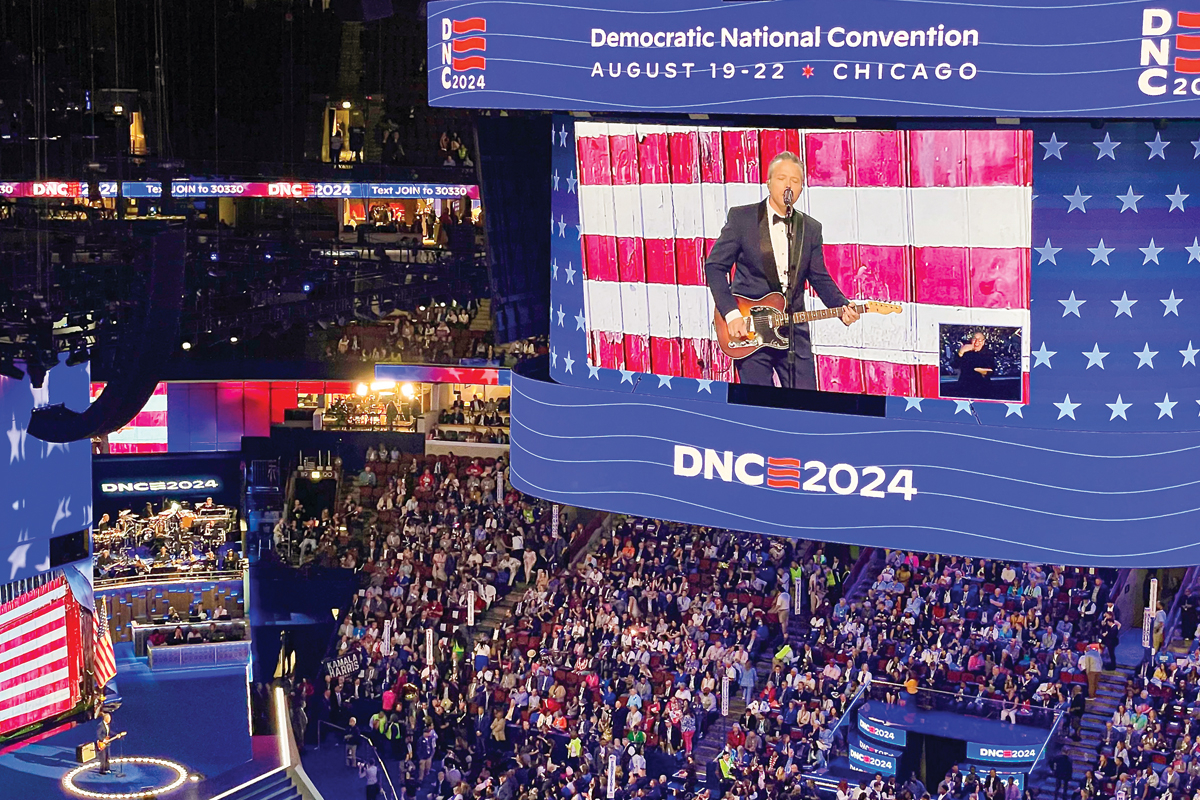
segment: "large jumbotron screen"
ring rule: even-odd
[[[787,350],[769,345],[731,353],[720,347],[722,314],[714,315],[720,280],[735,297],[757,298],[765,288],[777,291],[783,311],[817,311],[849,301],[866,309],[852,325],[834,316],[796,326],[797,358],[814,379],[803,388],[867,394],[1024,402],[1028,395],[1032,138],[1028,130],[836,130],[576,122],[575,149],[580,228],[579,253],[588,339],[587,364],[609,369],[730,382],[780,382],[779,374],[745,367],[763,352]],[[782,152],[796,157],[776,161],[778,173],[791,162],[801,180],[794,193],[793,268],[791,275],[764,256],[773,205],[769,199],[771,163]],[[776,342],[790,338],[785,327]]]

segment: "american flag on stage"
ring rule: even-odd
[[[901,303],[905,313],[888,316],[869,315],[848,329],[834,321],[810,326],[821,390],[922,397],[939,396],[939,324],[1006,326],[1022,330],[1024,397],[1028,400],[1031,182],[1031,131],[834,131],[627,124],[581,121],[575,124],[584,307],[576,321],[587,320],[589,363],[595,367],[702,379],[735,380],[731,362],[717,349],[711,322],[713,306],[702,266],[731,206],[763,200],[767,163],[782,150],[792,150],[805,161],[806,185],[797,206],[823,224],[826,266],[848,297]],[[573,312],[558,310],[559,326]],[[573,174],[562,191],[575,191]],[[822,307],[812,296],[808,308]]]
[[[168,396],[166,383],[159,383],[153,394],[142,409],[126,426],[108,435],[109,453],[118,454],[168,452]],[[93,403],[103,390],[105,383],[91,383],[90,395]]]
[[[59,577],[0,606],[0,735],[14,731],[43,719],[69,710],[79,701],[82,652],[79,621],[81,612],[64,578]]]
[[[117,671],[115,661],[114,649],[109,626],[106,603],[103,598],[98,598],[94,614],[93,667],[98,688],[102,688],[116,676]]]

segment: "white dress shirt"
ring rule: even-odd
[[[788,257],[789,251],[787,233],[787,223],[783,221],[774,221],[774,216],[780,216],[768,199],[766,212],[769,216],[769,229],[772,247],[781,290],[785,298],[789,296],[789,266]],[[728,323],[741,315],[740,310],[734,309],[725,316]]]

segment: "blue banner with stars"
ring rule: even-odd
[[[1085,123],[1037,124],[1034,129],[1030,334],[1030,402],[1026,404],[893,397],[887,400],[887,416],[999,426],[1155,432],[1200,430],[1200,329],[1194,324],[1200,311],[1200,216],[1200,122],[1171,123],[1161,128],[1149,123],[1108,124],[1101,128]],[[636,394],[725,402],[727,386],[720,382],[590,367],[583,278],[577,167],[572,119],[556,117],[552,138],[551,298],[551,376],[559,382]]]
[[[571,4],[544,0],[449,0],[428,3],[428,90],[432,106],[683,113],[798,114],[817,116],[1139,117],[1192,116],[1200,105],[1200,4],[1146,7],[1140,2],[1067,3],[1062,0],[1011,0],[981,4],[948,0],[842,0],[836,3],[787,2],[734,3],[712,0],[572,0]]]
[[[27,430],[33,409],[44,405],[63,404],[76,411],[84,411],[89,401],[89,370],[87,364],[70,367],[61,364],[47,372],[41,388],[33,388],[27,376],[22,381],[0,375],[0,421],[6,433],[8,457],[0,463],[0,536],[0,584],[33,576],[50,569],[50,539],[89,528],[92,516],[91,441],[62,444],[47,443],[28,435]]]

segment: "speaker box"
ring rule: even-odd
[[[96,759],[97,755],[95,742],[87,742],[76,746],[76,757],[77,763],[86,763]]]

